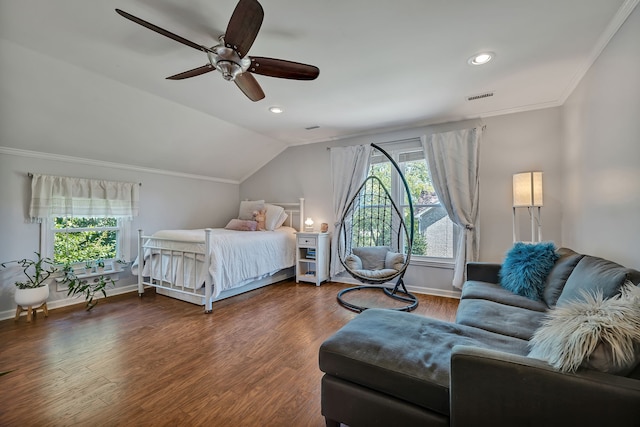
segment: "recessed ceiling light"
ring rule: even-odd
[[[483,52],[476,54],[471,57],[468,59],[468,63],[472,65],[482,65],[487,63],[492,60],[495,56],[496,55],[492,52]]]
[[[279,114],[283,112],[284,111],[281,107],[273,106],[269,108],[269,111],[275,114]]]

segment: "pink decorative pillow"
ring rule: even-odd
[[[240,231],[256,231],[258,223],[256,221],[250,220],[231,219],[225,227],[225,229]]]

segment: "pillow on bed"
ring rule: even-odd
[[[284,224],[288,217],[288,215],[287,213],[283,211],[277,221],[274,230],[279,228]]]
[[[265,204],[266,212],[266,217],[265,226],[266,230],[272,231],[279,227],[283,223],[278,224],[281,215],[284,214],[286,220],[286,214],[283,207],[267,203]]]
[[[231,219],[225,227],[225,229],[240,231],[256,231],[257,227],[257,222],[252,220]]]
[[[264,200],[259,200],[257,201],[241,201],[239,211],[238,219],[243,220],[253,220],[253,211],[260,211],[265,208],[265,204]]]

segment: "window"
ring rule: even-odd
[[[421,258],[448,262],[454,259],[457,230],[439,201],[430,179],[428,168],[420,140],[412,140],[386,144],[381,144],[382,148],[396,161],[408,184],[412,199],[414,212],[414,239],[412,249],[412,259]],[[374,152],[371,161],[370,174],[378,177],[389,190],[393,199],[398,201],[403,195],[404,201],[399,207],[402,211],[407,225],[410,224],[408,202],[405,189],[397,173],[391,173],[393,167],[385,156]]]
[[[116,218],[57,217],[52,220],[53,230],[53,259],[56,264],[70,264],[88,261],[118,259],[118,235],[120,231]]]
[[[126,248],[130,233],[130,221],[113,217],[101,218],[75,217],[55,217],[43,222],[43,226],[46,230],[43,241],[43,252],[52,258],[56,264],[78,264],[100,260],[109,261],[129,258],[129,252]]]
[[[33,174],[29,174],[32,178],[32,191],[29,215],[33,221],[41,223],[41,245],[40,252],[51,258],[58,264],[75,264],[100,260],[129,259],[129,249],[130,224],[133,217],[138,215],[139,184],[133,183]]]

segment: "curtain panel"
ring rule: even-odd
[[[479,197],[479,146],[483,128],[472,128],[430,135],[423,139],[423,146],[434,188],[437,195],[452,222],[461,229],[458,237],[454,271],[453,286],[461,289],[465,279],[467,261],[478,261],[479,235],[477,228]]]
[[[355,195],[366,178],[368,173],[370,158],[372,147],[369,145],[356,145],[358,146],[336,147],[330,148],[332,182],[333,196],[333,204],[335,220],[334,225],[334,232],[332,236],[330,274],[332,277],[345,270],[338,258],[339,227],[347,205]]]
[[[29,213],[31,220],[35,222],[42,222],[44,218],[77,216],[94,217],[113,217],[130,219],[138,215],[139,209],[139,183],[118,182],[101,180],[33,174],[31,185],[32,192]]]

